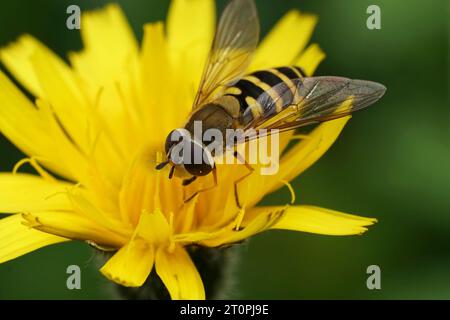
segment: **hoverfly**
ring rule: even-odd
[[[180,143],[171,137],[179,129],[173,130],[166,139],[165,148],[167,160],[157,165],[158,170],[171,163],[170,179],[176,170],[176,176],[184,177],[183,185],[188,185],[198,177],[207,175],[212,172],[214,177],[214,186],[200,190],[190,197],[185,202],[191,199],[200,192],[208,190],[217,185],[216,167],[214,163],[214,155],[202,139],[195,138],[193,132],[194,122],[201,121],[204,129],[216,128],[225,136],[227,129],[243,129],[244,131],[255,128],[276,129],[280,132],[296,129],[309,124],[318,123],[342,117],[371,105],[383,96],[386,89],[383,85],[375,82],[328,76],[307,77],[298,66],[283,66],[255,72],[245,75],[258,43],[259,33],[259,22],[254,0],[231,0],[221,15],[190,115],[184,127],[180,132],[188,132],[189,136],[183,136],[191,145],[193,151],[190,157],[197,153],[202,155],[200,164],[189,157],[188,161],[174,162],[171,158],[172,149]],[[248,136],[234,143],[236,144],[261,137],[258,135]],[[235,182],[236,204],[240,207],[237,192],[237,184],[242,178]],[[235,151],[234,155],[237,159],[240,155]],[[249,166],[249,175],[253,168]]]

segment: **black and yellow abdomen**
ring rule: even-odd
[[[306,77],[303,71],[300,67],[292,66],[285,66],[276,68],[258,71],[254,72],[243,77],[234,85],[226,89],[224,95],[233,96],[239,101],[241,114],[245,112],[249,106],[253,106],[260,95],[268,91],[273,87],[281,83],[285,83],[289,87],[295,86],[291,80]],[[276,92],[272,92],[273,99],[276,99]],[[266,111],[262,108],[258,111],[262,114]],[[254,109],[257,113],[257,109]],[[258,115],[254,115],[256,118]]]

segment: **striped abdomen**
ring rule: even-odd
[[[283,83],[290,87],[294,86],[292,79],[296,79],[304,77],[306,76],[301,68],[295,66],[291,67],[281,67],[254,72],[245,76],[234,85],[226,89],[225,95],[233,96],[239,101],[241,114],[242,112],[243,115],[249,106],[255,106],[256,101],[261,94],[268,91],[273,87],[281,83]],[[246,119],[245,122],[249,122],[255,118],[265,114],[264,105],[250,110],[253,112],[246,112],[251,118]],[[277,95],[274,91],[271,95]],[[276,99],[277,97],[273,96],[272,98]],[[270,95],[267,99],[271,99]],[[281,105],[282,101],[279,102]]]

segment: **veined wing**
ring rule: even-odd
[[[193,106],[193,110],[198,108],[211,101],[222,92],[225,87],[232,85],[240,79],[247,69],[257,45],[259,37],[259,22],[255,4],[253,0],[232,0],[227,6],[221,16],[209,55],[205,66],[200,84]]]
[[[339,77],[310,77],[294,79],[289,83],[280,83],[262,94],[254,105],[248,107],[243,115],[243,120],[246,130],[257,129],[277,129],[281,132],[298,128],[309,124],[322,122],[342,117],[367,107],[382,97],[386,90],[384,86],[376,82],[361,80],[355,80]],[[246,140],[262,136],[256,133],[251,137],[246,137]]]

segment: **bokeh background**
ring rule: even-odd
[[[242,258],[235,274],[237,281],[232,294],[232,298],[279,299],[376,299],[423,298],[450,299],[450,128],[448,47],[450,31],[448,24],[450,13],[447,0],[369,0],[308,0],[258,1],[257,3],[264,35],[287,10],[295,8],[317,14],[321,17],[313,38],[327,52],[327,57],[318,70],[318,75],[337,75],[374,80],[387,85],[387,94],[376,106],[356,115],[349,123],[338,141],[320,161],[293,183],[298,195],[297,203],[314,204],[347,212],[379,218],[379,223],[364,236],[346,237],[332,237],[291,232],[271,231],[255,237],[243,249]],[[92,262],[92,251],[86,244],[73,242],[45,248],[16,260],[0,265],[0,299],[26,298],[77,299],[109,298],[109,292],[104,290],[106,282]],[[25,1],[3,1],[0,5],[0,46],[14,40],[22,33],[31,33],[63,56],[67,51],[82,48],[78,32],[65,29],[66,6],[77,3],[84,10],[103,6],[107,1],[93,0],[77,1],[57,0]],[[140,38],[144,22],[165,19],[169,1],[128,0],[119,2]],[[0,171],[9,171],[23,155],[0,136]],[[69,291],[66,287],[66,267],[72,263],[82,267],[82,289]],[[382,30],[366,29],[366,9],[372,3],[381,7]],[[368,290],[366,286],[366,267],[373,264],[381,267],[381,290]],[[285,203],[289,198],[288,191],[282,190],[266,198],[263,203]],[[219,1],[218,8],[223,8],[226,1]]]

